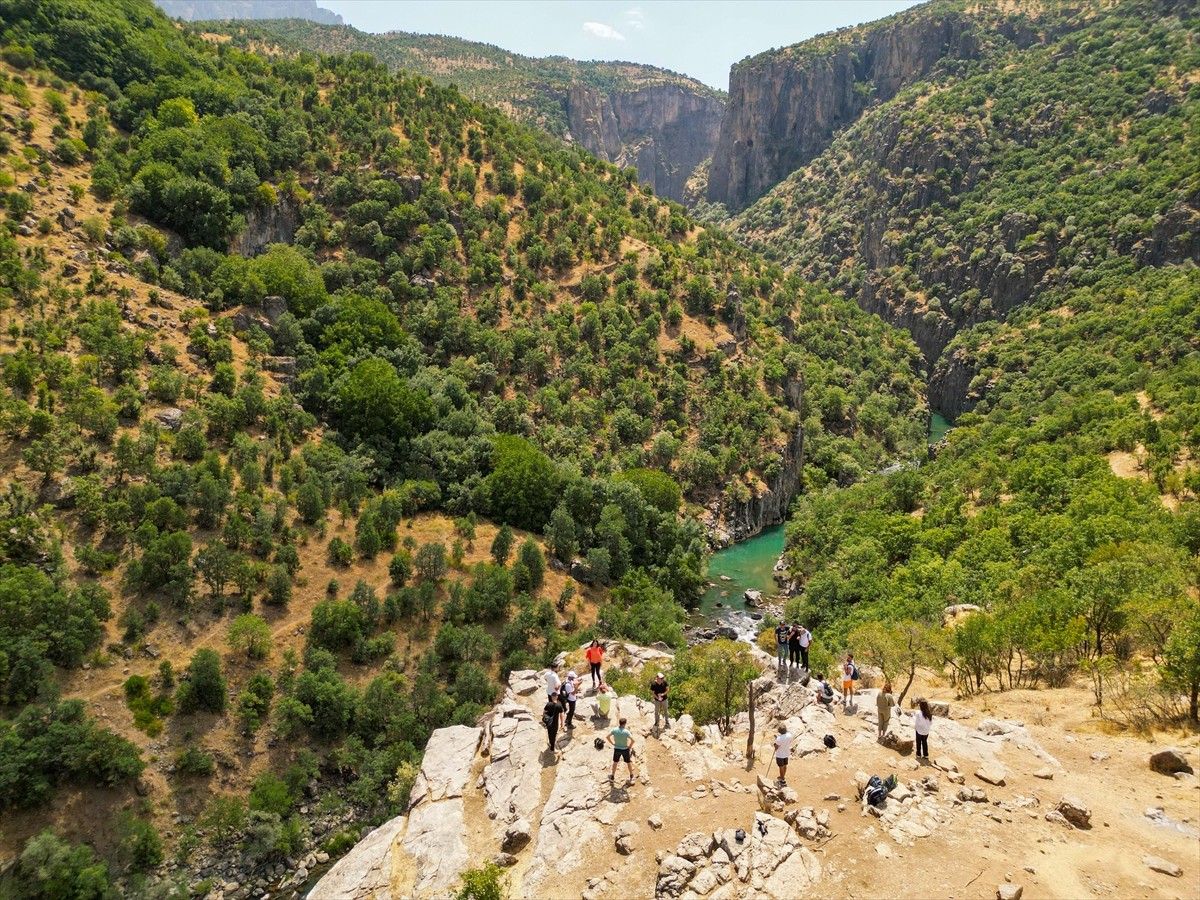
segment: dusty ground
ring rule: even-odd
[[[1090,692],[1084,684],[1053,690],[1019,690],[951,703],[953,720],[972,730],[984,717],[1020,721],[1065,770],[1049,781],[1032,777],[1046,762],[1008,745],[998,754],[1009,775],[1005,787],[987,785],[974,776],[976,760],[957,758],[967,786],[983,787],[993,803],[959,805],[932,835],[897,845],[855,799],[854,773],[859,770],[908,781],[932,771],[941,781],[939,800],[948,805],[957,788],[935,769],[876,745],[874,724],[838,707],[834,731],[839,747],[792,763],[787,778],[800,795],[799,805],[829,810],[832,837],[810,846],[822,863],[821,897],[993,898],[1007,877],[1024,888],[1024,896],[1056,898],[1105,897],[1190,898],[1200,894],[1200,782],[1158,775],[1148,768],[1148,755],[1166,745],[1181,748],[1200,772],[1200,744],[1195,733],[1158,734],[1150,738],[1112,733],[1090,713]],[[711,772],[703,797],[692,794],[699,785],[683,778],[661,740],[648,733],[639,740],[636,783],[627,790],[621,787],[622,763],[614,790],[605,785],[611,754],[595,751],[596,790],[612,821],[632,820],[641,826],[637,852],[627,857],[617,855],[610,841],[592,842],[584,850],[584,865],[556,882],[552,896],[577,898],[591,879],[605,875],[611,886],[604,896],[651,897],[657,873],[656,848],[670,852],[687,833],[750,825],[757,807],[757,793],[713,790],[712,781],[749,785],[768,768],[770,751],[761,734],[752,772],[741,762]],[[1092,810],[1092,828],[1080,831],[1045,821],[1044,814],[1065,794],[1077,795]],[[468,801],[469,844],[481,860],[494,851],[492,831]],[[565,749],[580,743],[585,747],[606,730],[586,721],[560,743]],[[1144,854],[1162,857],[1183,867],[1180,879],[1152,871],[1142,862]],[[1147,807],[1158,807],[1190,834],[1157,825],[1143,815]],[[525,860],[509,873],[512,896],[522,897]],[[1005,811],[993,802],[1036,797],[1032,809]],[[661,832],[650,831],[645,821],[656,812],[665,820]],[[548,793],[555,764],[545,758],[544,792]],[[916,685],[934,697],[951,696],[932,683]],[[939,758],[937,719],[929,745],[932,759]],[[730,739],[729,748],[745,747],[745,734]]]

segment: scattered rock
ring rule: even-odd
[[[690,861],[695,862],[710,855],[715,848],[716,844],[712,834],[705,832],[694,832],[685,836],[676,849],[676,855]]]
[[[1015,884],[1004,884],[997,887],[997,896],[998,900],[1020,900],[1023,893],[1023,887]]]
[[[653,830],[660,830],[663,826],[663,821],[661,815],[657,813],[654,813],[648,818],[647,823]]]
[[[908,755],[914,750],[914,739],[910,737],[906,737],[893,730],[888,730],[884,735],[881,741],[882,745],[903,755]]]
[[[514,866],[518,861],[517,857],[510,853],[501,852],[494,855],[491,860],[492,863],[502,868],[506,868]]]
[[[683,892],[696,869],[695,864],[679,856],[669,856],[660,863],[654,897],[678,898]]]
[[[1063,825],[1067,827],[1071,827],[1070,823],[1061,813],[1056,810],[1050,810],[1045,815],[1045,821],[1053,823]]]
[[[988,799],[986,793],[983,789],[974,787],[963,787],[958,790],[957,795],[958,799],[963,802],[967,802],[986,803]]]
[[[1178,772],[1193,773],[1193,769],[1182,752],[1174,748],[1170,748],[1152,754],[1149,760],[1149,766],[1153,771],[1167,775],[1172,775]]]
[[[985,782],[997,786],[1005,786],[1007,773],[1002,767],[994,763],[986,763],[977,769],[974,773],[976,777]]]
[[[757,781],[760,809],[764,812],[773,813],[782,812],[787,805],[797,802],[799,796],[790,787],[780,786],[768,782],[759,774]]]
[[[1055,808],[1070,824],[1078,828],[1090,828],[1090,821],[1091,811],[1083,802],[1073,795],[1064,795],[1057,804]]]
[[[1053,770],[1047,767],[1043,767],[1033,773],[1033,777],[1044,780],[1051,780],[1054,778],[1055,774]]]
[[[1143,863],[1152,870],[1173,877],[1180,877],[1183,873],[1181,867],[1174,863],[1156,856],[1147,855],[1143,857]]]
[[[628,855],[632,853],[635,848],[634,843],[634,838],[640,829],[636,823],[628,820],[620,822],[614,834],[614,839],[617,852],[623,855]]]
[[[939,757],[934,760],[934,766],[944,772],[959,772],[957,763],[951,758],[947,757]]]
[[[1098,751],[1092,753],[1090,757],[1092,761],[1101,762],[1109,759],[1110,755],[1107,753]]]

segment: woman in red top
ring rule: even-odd
[[[598,685],[603,683],[601,671],[601,663],[604,653],[604,649],[597,640],[593,640],[590,647],[586,650],[586,657],[590,667],[590,673],[592,680],[592,688],[595,689]]]

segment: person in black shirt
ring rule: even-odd
[[[653,698],[655,717],[654,727],[658,729],[659,725],[660,712],[665,721],[666,728],[670,727],[668,707],[668,684],[662,672],[659,672],[651,685],[651,691]]]
[[[551,694],[543,711],[543,723],[547,729],[549,750],[553,754],[556,749],[556,740],[564,710],[559,701],[559,694]]]
[[[794,625],[790,630],[788,640],[789,658],[790,666],[799,667],[801,662],[800,626]]]

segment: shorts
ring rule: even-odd
[[[848,693],[852,692],[853,684],[853,680],[844,680],[842,683],[842,687],[843,693]]]
[[[613,763],[623,761],[631,764],[631,748],[614,748],[613,753]]]
[[[789,758],[787,757],[780,758],[776,757],[776,763],[778,767],[782,768],[787,766],[789,762]]]

